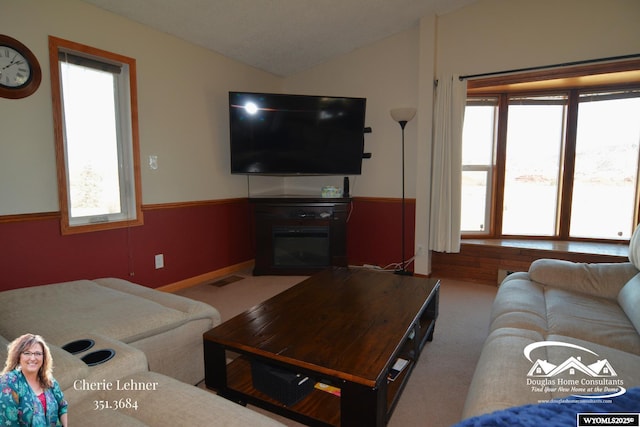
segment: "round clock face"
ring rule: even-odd
[[[42,74],[38,61],[34,54],[23,44],[14,38],[0,34],[0,98],[18,99],[26,97],[34,93],[40,85]]]
[[[31,66],[25,57],[19,52],[11,47],[0,45],[0,85],[9,88],[19,88],[25,85],[29,82],[31,75]]]

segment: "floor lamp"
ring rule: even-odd
[[[390,114],[393,119],[400,124],[402,135],[402,222],[402,232],[401,236],[402,254],[402,259],[401,268],[395,271],[396,274],[405,275],[412,275],[412,272],[406,270],[405,251],[405,175],[404,130],[407,123],[413,119],[416,113],[416,109],[412,107],[404,107],[402,108],[395,108],[390,110]]]

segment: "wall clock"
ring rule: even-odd
[[[36,57],[26,46],[17,40],[5,35],[0,35],[0,97],[15,99],[23,98],[28,96],[35,92],[39,86],[41,81],[41,69]]]

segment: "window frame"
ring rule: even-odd
[[[490,190],[493,196],[487,216],[492,219],[487,232],[463,232],[461,238],[497,238],[537,240],[587,241],[609,243],[622,243],[629,240],[621,239],[607,239],[570,237],[571,207],[577,131],[579,94],[586,91],[601,91],[640,88],[640,59],[547,70],[474,79],[467,82],[467,98],[498,97],[498,125],[495,155],[494,174]],[[558,209],[557,230],[553,236],[517,235],[502,235],[502,229],[506,158],[506,145],[509,97],[552,94],[568,93],[568,107],[565,140]],[[633,224],[637,226],[640,220],[640,181],[636,185],[636,200]]]
[[[499,106],[500,98],[493,96],[478,96],[475,103],[491,105],[495,110],[493,128],[493,142],[492,151],[489,156],[490,163],[486,164],[462,164],[462,173],[467,172],[484,172],[487,177],[487,187],[485,197],[485,211],[483,216],[485,228],[481,231],[468,231],[462,234],[463,236],[467,234],[477,237],[481,236],[485,237],[493,234],[494,213],[493,205],[495,200],[496,182],[496,163],[498,134]],[[495,98],[495,105],[490,101]]]
[[[564,174],[566,161],[565,154],[567,149],[568,117],[570,94],[564,90],[530,93],[517,92],[511,93],[504,93],[504,99],[499,102],[506,110],[498,109],[499,121],[503,111],[509,112],[511,106],[524,105],[555,105],[563,107],[562,118],[562,129],[559,144],[559,162],[556,177],[558,181],[555,205],[556,212],[553,227],[553,234],[546,235],[503,233],[504,205],[505,199],[504,194],[507,183],[507,161],[509,130],[508,116],[502,121],[503,130],[501,134],[504,138],[497,143],[505,150],[502,158],[503,166],[500,170],[502,174],[502,184],[500,188],[502,195],[502,204],[493,206],[496,210],[500,208],[500,223],[496,225],[496,230],[501,230],[500,236],[506,238],[541,238],[546,239],[559,237],[561,227],[561,214],[563,210],[563,199],[565,188],[565,178]],[[551,98],[556,97],[560,100],[534,100],[530,98],[543,98],[546,97]]]
[[[140,149],[138,123],[137,96],[137,76],[135,59],[53,36],[49,36],[49,53],[53,114],[57,177],[61,230],[64,235],[123,228],[143,225],[140,161]],[[93,223],[87,221],[77,224],[70,215],[66,155],[66,143],[64,135],[64,119],[61,80],[59,64],[59,56],[60,52],[68,52],[74,55],[112,64],[125,65],[128,72],[128,84],[129,118],[128,123],[121,123],[122,112],[119,113],[118,126],[118,132],[125,132],[129,135],[129,139],[123,143],[127,146],[118,150],[119,155],[125,154],[126,158],[124,169],[131,170],[132,176],[119,186],[121,190],[129,193],[133,192],[132,200],[136,206],[128,206],[123,219],[110,219],[104,222]]]

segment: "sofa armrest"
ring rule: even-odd
[[[532,280],[541,284],[610,299],[616,299],[620,290],[632,277],[638,274],[638,270],[629,262],[621,263],[577,263],[563,260],[551,259],[538,259],[532,263],[529,269],[529,275]]]

